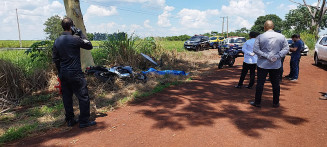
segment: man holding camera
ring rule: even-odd
[[[83,128],[91,126],[96,125],[95,121],[89,121],[90,113],[90,101],[87,86],[86,80],[83,73],[81,68],[80,53],[80,48],[89,50],[93,48],[91,42],[86,39],[86,37],[79,29],[75,28],[72,19],[67,17],[62,20],[61,25],[64,30],[61,36],[56,39],[54,43],[53,50],[53,55],[52,57],[58,71],[58,74],[61,82],[63,102],[65,110],[65,119],[69,128],[79,122],[79,127]],[[74,116],[73,103],[73,98],[72,100],[73,92],[78,99],[79,103],[80,112],[79,121],[75,120]]]
[[[277,108],[279,106],[280,86],[279,82],[280,74],[281,62],[281,58],[285,57],[289,50],[289,46],[287,41],[285,37],[281,34],[274,31],[273,32],[274,24],[271,20],[265,21],[264,28],[265,32],[257,37],[255,42],[253,51],[257,54],[258,58],[257,63],[257,84],[256,88],[255,101],[250,103],[251,105],[256,107],[260,107],[263,89],[267,74],[269,73],[270,81],[272,85],[273,89],[273,107]]]
[[[290,48],[291,53],[290,70],[290,74],[285,78],[289,78],[292,81],[297,81],[299,74],[299,64],[301,56],[301,51],[304,46],[304,44],[302,40],[300,39],[300,35],[296,34],[295,34],[291,37],[294,43]]]

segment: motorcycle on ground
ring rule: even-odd
[[[218,68],[221,69],[222,69],[224,65],[229,65],[227,66],[231,67],[233,66],[235,62],[235,57],[236,59],[238,55],[237,46],[232,46],[234,47],[230,47],[225,50],[224,51],[221,57],[221,59],[218,65]]]

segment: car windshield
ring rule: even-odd
[[[225,38],[223,37],[219,37],[219,40],[223,40]]]
[[[245,39],[243,38],[239,38],[235,40],[235,43],[241,43],[245,42]]]
[[[188,40],[192,41],[200,41],[200,37],[193,37]]]

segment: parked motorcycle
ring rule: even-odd
[[[218,68],[221,69],[222,69],[224,65],[229,65],[229,67],[232,67],[233,66],[235,62],[235,58],[237,58],[238,53],[237,49],[234,48],[236,47],[231,47],[227,49],[226,49],[221,57],[221,59],[218,65]]]

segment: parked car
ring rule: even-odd
[[[209,42],[210,46],[211,47],[214,49],[217,49],[219,45],[219,43],[225,40],[225,37],[221,36],[212,36],[209,41],[210,43]]]
[[[200,51],[205,49],[209,49],[210,45],[209,44],[209,37],[207,36],[199,36],[198,35],[191,37],[189,40],[185,41],[184,46],[184,48],[187,50],[191,50]]]
[[[246,41],[247,40],[243,37],[228,37],[230,38],[226,38],[218,47],[218,52],[221,56],[223,54],[224,50],[225,50],[231,47],[235,49],[238,53],[239,55],[239,53],[243,53],[242,51],[242,47],[243,45]]]
[[[307,55],[309,51],[309,50],[308,46],[304,43],[304,49],[301,53],[301,55],[303,55],[307,56]],[[294,43],[292,39],[291,38],[287,38],[287,40],[290,47],[293,43]],[[290,54],[291,54],[291,52],[287,53]]]
[[[323,63],[327,63],[327,35],[323,35],[325,36],[320,37],[316,43],[315,46],[314,61],[316,62],[313,64],[317,65],[321,65]]]

